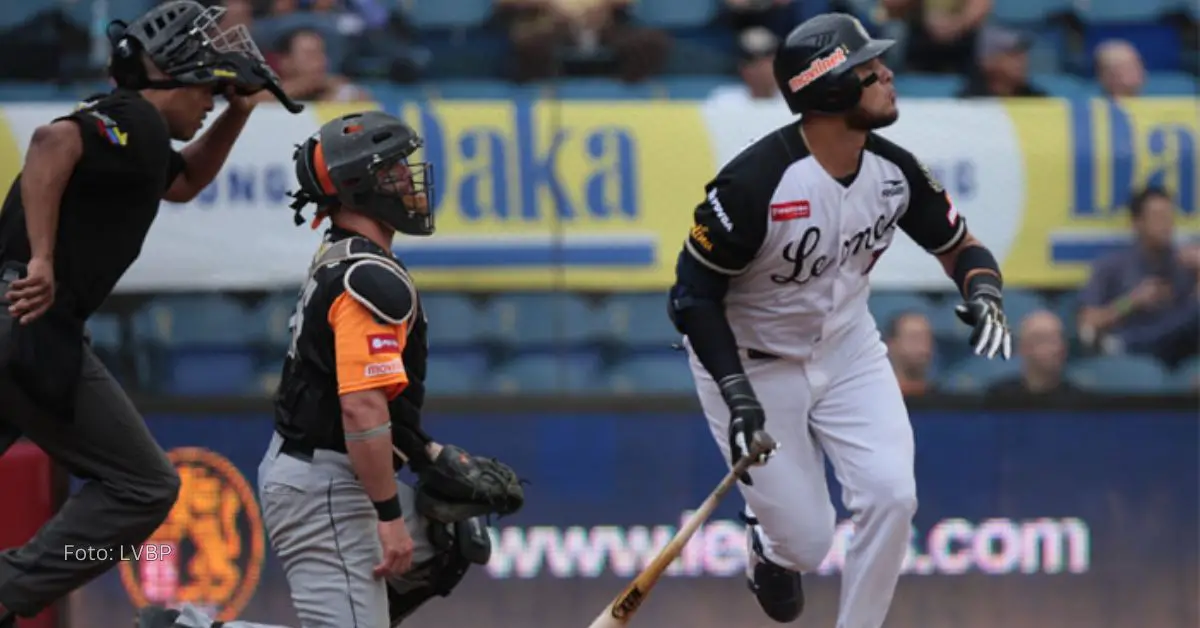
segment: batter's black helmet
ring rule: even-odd
[[[828,13],[813,17],[799,25],[790,33],[777,51],[774,62],[774,74],[780,90],[793,113],[817,112],[828,113],[841,113],[853,109],[859,101],[864,88],[879,79],[873,75],[861,80],[853,71],[854,67],[880,56],[894,44],[894,40],[871,38],[859,20],[847,14]]]
[[[425,236],[434,233],[433,204],[433,170],[428,162],[409,163],[408,158],[424,144],[414,129],[395,117],[377,110],[340,116],[325,124],[302,145],[296,147],[293,157],[300,190],[291,195],[297,200],[290,206],[296,211],[296,225],[304,224],[301,208],[310,203],[318,205],[318,218],[344,206],[375,218],[408,235]]]

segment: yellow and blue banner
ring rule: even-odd
[[[499,290],[585,289],[661,290],[671,284],[674,264],[707,180],[746,144],[792,119],[785,107],[732,102],[531,101],[432,101],[315,105],[296,117],[271,104],[258,108],[216,181],[187,205],[165,203],[139,260],[118,287],[119,291],[272,288],[300,283],[320,234],[292,224],[287,191],[294,189],[292,150],[326,120],[349,111],[383,108],[399,116],[420,132],[427,143],[417,157],[433,164],[437,233],[429,238],[398,237],[395,246],[425,288]],[[1197,148],[1200,122],[1196,98],[1070,101],[1049,99],[1010,101],[902,100],[900,121],[879,132],[915,153],[941,181],[974,232],[1000,258],[1009,286],[1066,287],[1081,284],[1094,257],[1129,240],[1128,202],[1134,191],[1148,184],[1164,186],[1178,205],[1177,230],[1184,239],[1200,236]],[[938,263],[905,238],[898,238],[871,276],[876,287],[951,290]],[[11,182],[35,127],[71,110],[68,103],[0,106],[0,178]]]

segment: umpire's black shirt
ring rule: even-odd
[[[11,346],[6,357],[7,371],[29,395],[59,416],[72,417],[84,352],[84,322],[102,304],[139,253],[166,190],[184,168],[183,156],[172,149],[169,130],[161,113],[135,91],[117,90],[93,99],[58,120],[70,120],[78,125],[84,148],[61,198],[54,256],[56,291],[54,305],[30,325],[11,324]],[[18,174],[0,211],[0,262],[29,262],[31,253]]]
[[[86,103],[63,119],[75,122],[80,128],[84,150],[62,196],[55,249],[56,301],[54,309],[79,320],[84,320],[102,304],[124,273],[136,259],[166,191],[185,165],[182,156],[172,149],[168,126],[159,111],[135,91],[119,89]],[[18,174],[0,211],[0,261],[28,262],[31,255]]]

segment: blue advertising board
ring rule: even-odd
[[[1195,626],[1197,613],[1200,492],[1198,474],[1199,421],[1186,412],[921,412],[914,413],[919,501],[909,554],[888,625],[894,628]],[[585,626],[655,554],[721,478],[725,467],[701,417],[689,414],[580,414],[430,416],[426,425],[436,439],[507,460],[531,481],[523,512],[494,522],[492,563],[471,572],[450,601],[434,599],[410,621],[411,625],[516,628]],[[179,505],[152,541],[169,546],[166,555],[131,557],[75,595],[72,603],[74,628],[105,628],[126,623],[135,601],[188,602],[212,608],[214,615],[296,626],[284,577],[264,540],[252,489],[272,425],[263,415],[150,416],[147,423],[185,476]],[[735,518],[741,498],[732,494],[694,538],[636,617],[632,625],[689,628],[769,625],[744,586],[745,545],[742,526]],[[820,572],[806,577],[809,625],[834,625],[840,568],[853,527],[840,505],[838,537]]]

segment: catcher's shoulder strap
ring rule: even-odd
[[[324,244],[315,257],[309,272],[310,278],[322,268],[344,263],[350,263],[342,276],[343,287],[346,293],[365,307],[381,321],[397,325],[409,323],[416,311],[419,297],[413,281],[408,272],[393,258],[368,251],[356,250],[356,244],[365,238],[351,237]]]

